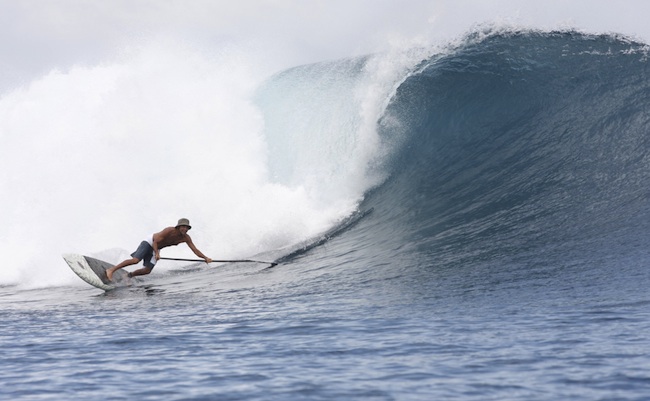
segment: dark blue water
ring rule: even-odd
[[[398,146],[375,167],[390,174],[385,182],[365,195],[357,215],[339,230],[285,252],[279,265],[271,269],[253,264],[234,264],[211,269],[182,266],[168,273],[151,275],[133,287],[104,293],[84,286],[23,290],[10,286],[0,288],[0,381],[1,399],[280,400],[366,399],[371,400],[650,400],[650,309],[647,235],[649,231],[650,145],[650,85],[646,45],[622,38],[563,32],[516,32],[469,35],[462,45],[421,62],[400,85],[378,124],[382,140]]]

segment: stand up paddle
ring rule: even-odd
[[[275,266],[279,263],[265,261],[251,260],[212,260],[213,263],[254,263],[269,264],[271,268]],[[161,260],[181,261],[194,262],[206,262],[202,259],[196,259],[176,258],[160,257]]]

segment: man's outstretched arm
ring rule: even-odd
[[[212,259],[206,256],[193,244],[192,239],[188,237],[187,244],[189,247],[194,253],[196,255],[205,260],[206,264],[212,262]]]

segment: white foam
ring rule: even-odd
[[[301,171],[289,182],[278,181],[268,173],[269,144],[261,111],[253,102],[255,90],[268,74],[255,68],[244,54],[228,50],[214,57],[182,46],[160,46],[155,43],[125,54],[119,61],[91,67],[75,67],[68,71],[53,71],[28,85],[0,97],[0,131],[3,143],[0,161],[0,186],[4,189],[0,205],[6,213],[0,247],[4,259],[0,283],[28,283],[32,286],[66,284],[75,278],[61,271],[66,269],[61,253],[96,254],[115,247],[132,251],[145,236],[175,223],[179,217],[188,217],[194,225],[191,234],[200,250],[215,258],[243,257],[289,245],[321,232],[352,211],[366,189],[377,181],[364,178],[366,167],[377,149],[374,126],[378,117],[376,104],[385,101],[387,89],[377,90],[377,80],[389,81],[375,70],[366,72],[354,86],[340,88],[352,97],[350,104],[356,123],[341,127],[336,138],[327,136],[327,127],[342,115],[322,115],[322,121],[311,123],[318,140],[278,149],[275,142],[273,157],[299,158],[320,153],[319,143],[330,149],[322,158],[295,166]],[[193,256],[186,246],[164,251],[167,256]],[[301,122],[300,116],[289,114],[285,125]],[[337,102],[315,96],[314,103]],[[350,141],[353,147],[340,146],[340,140]],[[292,131],[285,135],[297,137],[305,133]]]

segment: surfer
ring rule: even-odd
[[[191,227],[189,220],[185,218],[180,218],[176,227],[168,227],[155,234],[149,239],[142,241],[136,251],[131,254],[132,258],[125,260],[119,264],[106,270],[107,279],[111,280],[115,271],[124,267],[136,264],[143,260],[144,267],[129,273],[129,277],[149,274],[160,257],[159,251],[163,248],[177,245],[181,243],[186,243],[193,252],[207,263],[212,262],[212,259],[207,257],[200,251],[196,248],[187,232]]]

